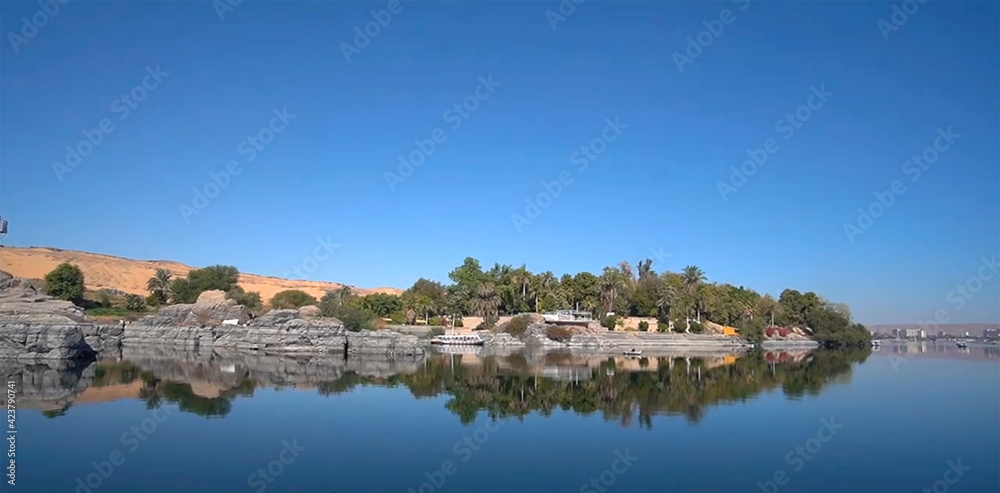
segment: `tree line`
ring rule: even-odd
[[[421,277],[400,295],[381,293],[360,296],[349,287],[331,291],[319,299],[297,289],[278,292],[268,303],[269,308],[294,308],[316,305],[323,315],[350,319],[352,329],[368,328],[380,319],[412,323],[420,316],[434,326],[456,316],[456,325],[461,325],[461,316],[480,316],[489,327],[501,316],[566,309],[577,309],[592,312],[610,328],[620,316],[651,317],[659,321],[653,331],[699,332],[704,321],[735,327],[750,339],[761,339],[768,326],[797,327],[811,330],[814,338],[829,345],[868,344],[871,335],[864,326],[853,321],[851,311],[846,304],[830,302],[815,293],[786,289],[776,298],[746,287],[708,281],[701,268],[690,264],[679,272],[655,272],[652,259],[641,260],[634,266],[627,261],[606,267],[598,274],[587,272],[557,276],[551,271],[534,273],[524,265],[517,267],[497,263],[485,270],[476,258],[468,257],[448,274],[449,285]],[[193,303],[205,290],[222,290],[230,298],[254,310],[263,310],[265,306],[258,292],[246,292],[238,285],[239,271],[233,266],[216,265],[190,271],[186,277],[177,277],[167,269],[160,269],[148,280],[146,304],[153,306],[171,303]],[[62,296],[82,296],[83,276],[75,266],[64,263],[49,275],[61,272],[51,283]]]

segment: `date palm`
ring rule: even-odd
[[[602,300],[604,304],[606,312],[610,312],[626,284],[625,276],[621,270],[610,267],[606,267],[599,279],[599,286]]]
[[[535,311],[539,312],[539,300],[544,297],[551,295],[555,287],[558,283],[558,280],[550,270],[536,276],[535,301]]]
[[[676,304],[678,294],[673,286],[668,284],[664,284],[657,293],[656,305],[661,317],[665,317],[669,322],[671,319],[671,313],[672,307]]]
[[[473,308],[487,323],[497,310],[500,304],[500,298],[493,283],[489,282],[484,282],[479,285],[476,290],[472,302]]]
[[[699,290],[706,278],[704,273],[698,266],[690,265],[684,268],[682,273],[685,289],[695,302],[694,304],[697,312],[697,316],[696,320],[700,323],[700,314],[701,300],[699,294]]]
[[[155,272],[154,276],[148,279],[147,284],[147,288],[151,294],[161,302],[166,302],[168,297],[169,292],[172,279],[172,274],[170,270],[161,268],[157,268]]]

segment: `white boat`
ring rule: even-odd
[[[558,311],[542,314],[544,321],[550,324],[586,324],[594,320],[590,312],[575,310],[558,310]]]
[[[471,346],[482,345],[486,342],[479,334],[446,334],[433,337],[430,342],[436,345],[462,345]]]
[[[633,349],[628,350],[623,352],[623,355],[628,356],[639,356],[643,355],[641,350],[637,350],[633,348]]]

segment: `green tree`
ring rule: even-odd
[[[171,287],[171,283],[173,275],[169,269],[157,268],[154,275],[147,280],[147,290],[162,304],[168,302]]]
[[[196,290],[186,278],[174,278],[170,286],[170,301],[174,303],[195,303],[200,292]]]
[[[484,282],[479,285],[475,293],[475,297],[472,301],[472,305],[475,312],[484,319],[487,326],[492,325],[491,321],[500,304],[500,298],[492,282]]]
[[[187,278],[189,282],[199,294],[208,290],[219,290],[227,292],[238,284],[239,280],[239,272],[237,268],[232,266],[216,265],[200,269],[196,269],[189,272]]]
[[[621,270],[610,267],[606,267],[599,280],[599,286],[603,310],[607,312],[613,311],[616,305],[620,295],[625,288],[626,284],[626,276]]]
[[[705,273],[698,267],[693,265],[689,265],[684,268],[683,272],[684,286],[687,293],[691,298],[693,302],[693,307],[696,313],[696,320],[700,323],[700,304],[698,296],[698,290],[705,280]]]
[[[316,298],[300,290],[285,290],[275,294],[270,301],[271,307],[275,309],[295,309],[304,306],[317,304]]]
[[[403,309],[403,302],[401,297],[397,295],[385,293],[373,293],[361,298],[361,304],[362,308],[379,317],[387,317],[393,313]],[[431,309],[429,300],[427,304],[427,310]]]
[[[49,295],[60,299],[74,301],[82,299],[85,290],[84,275],[80,268],[69,263],[62,263],[44,277],[45,283],[44,292]]]

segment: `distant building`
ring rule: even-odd
[[[915,339],[921,337],[921,333],[925,331],[918,329],[896,329],[897,338],[902,339]]]
[[[970,337],[970,333],[967,331],[964,332],[964,337]]]
[[[926,339],[927,337],[926,331],[924,329],[920,329],[918,332],[918,337],[921,339]]]
[[[983,334],[983,339],[1000,339],[1000,328],[993,329],[984,329]]]
[[[939,331],[936,337],[943,338],[947,337],[947,333],[944,331]]]

